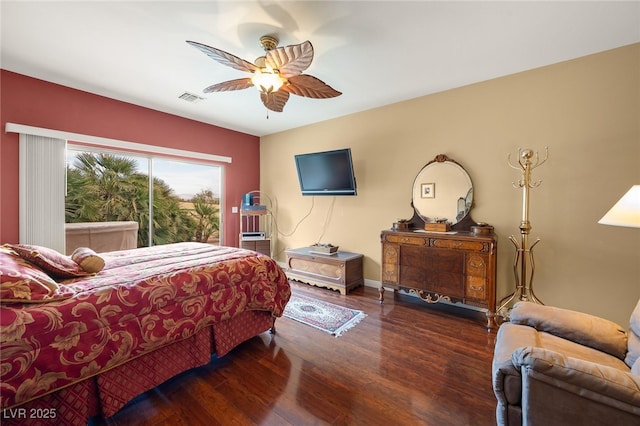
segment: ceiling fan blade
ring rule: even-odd
[[[189,44],[204,53],[211,58],[222,64],[241,71],[249,72],[253,72],[258,69],[255,65],[236,56],[224,51],[193,41],[185,41]]]
[[[243,79],[238,79],[227,81],[220,83],[212,85],[204,89],[204,93],[219,92],[241,90],[254,86],[250,78],[241,78]]]
[[[289,93],[285,91],[280,90],[268,94],[260,93],[261,100],[267,109],[277,112],[282,112],[285,105],[289,98]]]
[[[308,40],[300,44],[281,47],[270,50],[266,53],[266,64],[279,71],[282,76],[287,78],[301,74],[305,70],[310,66],[314,56],[313,46]]]
[[[280,91],[284,90],[299,96],[302,96],[312,98],[332,98],[341,95],[342,93],[334,89],[317,78],[310,75],[303,74],[301,75],[295,76],[288,78],[289,84],[282,87]]]

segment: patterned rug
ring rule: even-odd
[[[363,311],[355,310],[333,304],[302,295],[293,294],[284,311],[284,316],[336,336],[339,337],[346,331],[352,328],[363,319],[366,315]]]

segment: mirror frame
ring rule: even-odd
[[[414,180],[412,187],[412,194],[411,207],[413,208],[414,212],[413,216],[410,221],[411,227],[415,229],[424,229],[426,221],[422,217],[427,217],[424,213],[419,211],[415,206],[414,201],[415,186],[418,178],[425,170],[428,167],[438,163],[448,162],[457,165],[466,175],[470,183],[470,190],[473,191],[473,183],[467,171],[461,164],[444,154],[440,154],[420,169]],[[451,225],[451,230],[456,231],[470,231],[472,226],[478,225],[471,217],[471,211],[475,202],[472,196],[471,204],[466,215],[456,223]]]

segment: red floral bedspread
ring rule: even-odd
[[[191,336],[203,328],[230,318],[246,310],[264,310],[272,312],[274,317],[280,317],[291,293],[286,276],[273,259],[247,250],[196,243],[180,243],[100,254],[106,260],[106,267],[98,275],[62,281],[76,292],[75,296],[66,300],[42,304],[17,304],[0,306],[0,401],[2,408],[7,408],[101,372],[165,345]]]

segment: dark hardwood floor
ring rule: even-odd
[[[488,332],[484,325],[485,314],[444,305],[430,305],[406,295],[393,296],[387,291],[384,305],[379,305],[377,289],[363,286],[342,297],[338,292],[292,282],[293,291],[352,308],[365,311],[367,318],[338,338],[284,317],[276,321],[277,335],[266,333],[245,342],[221,359],[215,359],[208,365],[182,374],[137,398],[105,422],[94,420],[93,425],[424,425],[495,425],[495,399],[491,384],[491,364],[496,330]]]

